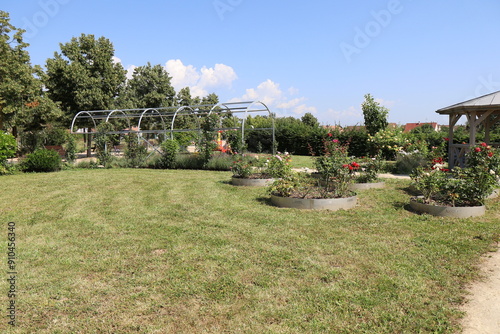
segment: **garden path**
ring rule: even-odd
[[[500,252],[497,245],[497,251],[495,252],[486,254],[482,259],[481,268],[482,279],[473,283],[468,289],[469,295],[467,303],[463,305],[462,309],[466,314],[462,321],[463,330],[463,334],[500,334]]]

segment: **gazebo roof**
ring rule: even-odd
[[[472,111],[484,111],[491,110],[500,111],[500,91],[492,93],[479,97],[463,102],[456,104],[437,110],[436,113],[443,114],[451,114],[455,113],[462,114]]]

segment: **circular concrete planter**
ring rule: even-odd
[[[354,183],[349,186],[349,188],[351,191],[355,191],[371,189],[380,189],[385,187],[385,182],[375,182],[371,183]]]
[[[500,189],[498,188],[494,190],[493,191],[487,198],[488,199],[494,199],[498,197],[500,192]]]
[[[242,178],[232,177],[231,182],[233,185],[238,186],[258,186],[256,187],[263,186],[267,186],[271,185],[274,181],[274,179],[272,178],[266,179],[262,179],[254,178],[256,179],[246,178]]]
[[[462,218],[475,217],[484,215],[486,210],[485,206],[460,207],[456,207],[442,206],[420,203],[417,199],[422,198],[418,196],[416,200],[415,198],[410,199],[410,207],[414,210],[421,213],[427,213],[436,216],[450,217],[457,218]]]
[[[315,199],[305,199],[289,197],[284,197],[273,195],[271,195],[271,202],[275,205],[279,207],[302,209],[323,210],[327,210],[336,211],[341,209],[346,210],[351,209],[355,207],[357,203],[357,196],[355,196],[344,198]]]

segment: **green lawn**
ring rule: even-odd
[[[476,264],[500,234],[500,199],[489,201],[486,217],[458,220],[419,215],[408,211],[407,180],[387,180],[387,189],[371,190],[359,194],[359,207],[351,211],[319,212],[271,207],[265,189],[235,187],[229,184],[231,172],[127,169],[98,170],[73,170],[47,174],[26,174],[1,177],[0,218],[3,228],[0,249],[3,258],[0,303],[4,315],[7,305],[7,222],[15,222],[18,274],[16,304],[18,325],[12,333],[450,333],[458,331],[459,307],[466,296],[462,286],[477,277]],[[2,316],[0,332],[6,332],[7,318]]]

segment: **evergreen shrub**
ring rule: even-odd
[[[61,169],[61,159],[59,155],[56,151],[52,150],[44,149],[39,149],[32,153],[27,155],[26,159],[22,161],[21,165],[21,169],[26,172],[52,172],[57,171]]]

